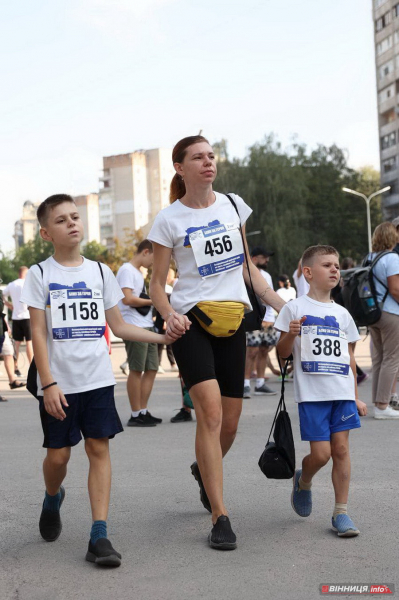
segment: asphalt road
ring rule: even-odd
[[[63,530],[59,541],[45,543],[39,535],[38,522],[43,496],[41,465],[44,454],[36,401],[25,391],[6,392],[9,402],[0,405],[0,449],[1,455],[0,600],[119,600],[130,598],[137,600],[257,599],[306,600],[320,597],[319,586],[323,583],[398,583],[398,534],[397,513],[399,485],[398,448],[399,422],[363,418],[362,428],[351,433],[352,477],[349,507],[351,515],[362,532],[358,538],[340,539],[329,528],[334,503],[329,464],[315,479],[313,488],[314,508],[311,516],[305,520],[294,513],[290,504],[291,481],[268,481],[256,465],[268,435],[278,397],[254,397],[245,401],[237,439],[225,462],[225,499],[238,540],[238,549],[232,552],[219,552],[208,548],[207,538],[211,525],[210,516],[200,504],[198,487],[188,468],[194,458],[195,423],[171,424],[169,419],[180,405],[179,382],[173,373],[157,378],[150,406],[151,412],[164,419],[163,424],[151,429],[127,429],[112,442],[113,483],[109,522],[109,537],[123,556],[122,567],[114,570],[102,570],[84,560],[91,523],[86,483],[88,463],[81,443],[74,450],[65,484],[66,496],[62,509]],[[295,435],[298,465],[307,451],[307,444],[300,441],[297,411],[293,401],[292,385],[288,383],[287,398]],[[117,404],[123,422],[127,422],[128,412],[123,375],[118,372],[116,392]],[[370,384],[370,379],[361,386],[362,398],[370,404]],[[120,347],[112,355],[116,372],[124,351]],[[277,378],[271,378],[269,386],[279,389]],[[362,353],[361,363],[368,364],[367,352]],[[0,389],[5,390],[4,372],[0,380]]]

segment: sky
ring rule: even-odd
[[[349,165],[355,168],[368,164],[379,169],[372,10],[372,0],[216,0],[40,0],[18,0],[2,4],[2,21],[0,77],[0,248],[4,253],[14,249],[14,222],[21,217],[24,200],[40,201],[55,193],[85,194],[98,191],[103,156],[157,147],[171,148],[180,138],[202,132],[212,142],[227,138],[230,157],[244,157],[249,146],[273,132],[286,148],[295,139],[311,148],[335,143],[347,151]]]

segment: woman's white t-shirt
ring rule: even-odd
[[[84,258],[82,264],[76,267],[64,267],[51,257],[41,263],[43,275],[37,265],[33,265],[28,271],[21,298],[28,306],[45,311],[46,316],[48,357],[51,373],[63,393],[68,394],[83,392],[116,384],[109,355],[108,348],[104,335],[94,338],[59,341],[54,340],[52,314],[50,304],[50,292],[67,290],[75,293],[77,301],[67,300],[64,310],[71,314],[71,307],[74,303],[78,305],[76,312],[90,317],[90,293],[98,291],[97,295],[102,296],[104,311],[117,305],[123,294],[111,270],[105,264],[101,265],[104,281],[102,278],[98,263]],[[38,395],[42,395],[40,379],[38,374]],[[95,315],[99,315],[100,311],[94,305]]]
[[[171,305],[178,313],[185,314],[196,304],[201,301],[230,301],[241,302],[252,310],[246,289],[241,266],[234,269],[224,271],[213,276],[204,278],[200,276],[194,254],[189,237],[190,233],[213,226],[228,225],[233,224],[237,227],[243,226],[252,212],[251,208],[237,195],[231,194],[239,212],[240,220],[233,205],[225,195],[215,192],[215,202],[207,208],[195,209],[186,206],[178,200],[161,211],[156,217],[148,237],[151,241],[172,249],[172,254],[177,266],[179,278],[173,289],[171,296]]]
[[[333,302],[329,303],[322,303],[304,295],[287,303],[282,309],[275,322],[275,328],[283,332],[289,332],[290,321],[307,317],[302,326],[321,328],[319,339],[315,345],[316,350],[314,360],[321,361],[323,365],[335,359],[331,356],[331,350],[327,353],[321,351],[323,346],[322,341],[331,333],[336,336],[337,341],[342,336],[348,344],[358,341],[360,337],[355,324],[349,312],[343,307]],[[340,400],[355,400],[354,376],[350,366],[347,376],[336,374],[339,370],[340,358],[334,363],[338,368],[334,374],[307,372],[304,367],[301,354],[301,336],[296,336],[293,349],[294,365],[294,394],[296,402],[310,402]]]

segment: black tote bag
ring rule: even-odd
[[[284,399],[285,379],[288,363],[287,359],[282,375],[281,397],[277,408],[266,446],[259,460],[258,464],[261,470],[267,478],[274,479],[289,479],[293,477],[295,472],[295,449],[290,418],[286,408]],[[269,441],[274,428],[274,442]]]

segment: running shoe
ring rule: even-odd
[[[395,393],[391,395],[389,405],[395,410],[399,410],[399,401],[398,394]]]
[[[357,385],[359,385],[365,381],[369,378],[369,375],[367,373],[363,372],[362,374],[357,376]]]
[[[299,481],[302,471],[301,469],[296,471],[293,480],[293,490],[291,496],[291,503],[294,510],[299,516],[303,517],[307,517],[311,514],[312,510],[312,494],[311,490],[303,490],[299,488]]]
[[[8,400],[4,397],[0,395],[0,402],[7,402]]]
[[[195,462],[190,466],[192,474],[198,483],[200,490],[200,498],[201,502],[206,510],[211,513],[212,511],[211,506],[204,487],[199,469],[197,462]]]
[[[263,384],[263,385],[259,387],[255,387],[255,395],[275,395],[278,393],[277,392],[268,387],[266,384]]]
[[[17,367],[14,371],[14,373],[16,376],[21,378],[22,376],[22,374],[18,368]]]
[[[335,520],[332,516],[332,530],[338,533],[338,537],[353,537],[359,535],[360,532],[354,524],[351,518],[346,514],[338,514],[335,518]]]
[[[183,408],[181,408],[177,414],[169,420],[173,423],[186,422],[192,421],[193,419],[191,413]]]
[[[251,398],[251,390],[250,386],[244,386],[243,397],[245,399]]]
[[[154,416],[147,410],[146,415],[145,415],[149,421],[153,421],[155,424],[159,424],[162,423],[162,419]]]
[[[121,566],[121,554],[116,551],[112,546],[111,542],[106,538],[100,538],[93,545],[90,539],[86,556],[86,561],[92,562],[101,566],[116,567]]]
[[[222,550],[232,550],[237,547],[236,536],[231,528],[231,524],[229,518],[225,515],[219,516],[208,537],[208,541],[211,548]]]
[[[58,539],[61,533],[62,529],[62,524],[60,516],[60,510],[56,512],[48,510],[49,509],[42,508],[42,510],[39,522],[39,527],[40,533],[43,539],[48,542],[52,542]],[[60,509],[64,500],[65,496],[65,489],[61,484],[60,488],[61,496],[59,508]],[[43,504],[44,507],[44,501]]]
[[[140,414],[136,417],[131,416],[127,424],[128,427],[155,427],[157,423],[145,417],[147,416],[145,415]]]
[[[127,376],[128,376],[129,372],[128,367],[128,363],[126,360],[124,363],[120,365],[120,368],[123,373]]]
[[[398,410],[394,410],[391,406],[388,405],[385,409],[380,409],[377,407],[374,408],[374,419],[384,420],[391,419],[399,419],[399,412]]]
[[[165,371],[161,365],[159,365],[157,373],[158,372],[160,374],[165,374]]]

